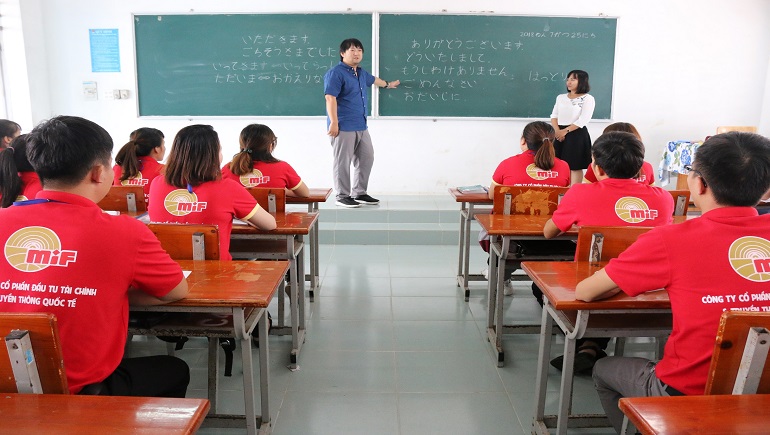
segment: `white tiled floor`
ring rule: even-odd
[[[472,283],[470,303],[466,303],[453,278],[457,261],[457,246],[320,245],[322,285],[314,303],[308,303],[308,332],[296,372],[288,371],[290,337],[270,337],[271,365],[271,411],[275,435],[334,434],[530,434],[538,340],[536,335],[507,335],[504,340],[507,362],[505,367],[497,368],[485,339],[486,293],[483,282]],[[205,340],[194,339],[179,353],[193,368],[193,379],[187,396],[205,397],[206,357]],[[506,315],[536,324],[541,312],[529,290],[529,282],[516,283],[516,296],[506,299]],[[240,361],[237,356],[232,378],[221,378],[220,411],[243,413]],[[575,380],[575,412],[601,412],[590,378],[581,376]],[[137,351],[163,351],[164,346],[151,338]],[[243,433],[243,429],[204,429],[200,434]],[[558,371],[550,369],[549,391],[558,390]],[[485,259],[480,251],[473,254],[472,263],[480,271]],[[558,400],[553,393],[547,402],[548,412],[554,412]],[[608,430],[593,429],[573,433],[612,433]],[[626,351],[636,349],[631,342]]]

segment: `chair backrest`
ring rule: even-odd
[[[757,133],[757,126],[718,126],[716,132],[718,134],[734,131],[742,132]]]
[[[671,190],[669,191],[673,198],[674,202],[674,209],[673,216],[686,216],[687,214],[690,201],[690,190]]]
[[[561,198],[569,188],[563,187],[531,186],[507,186],[499,185],[494,187],[493,208],[493,214],[506,214],[552,215],[556,209]]]
[[[285,189],[281,188],[255,188],[257,187],[247,189],[260,205],[263,208],[272,214],[280,214],[285,213],[286,195]]]
[[[722,313],[706,385],[705,394],[770,394],[770,364],[765,363],[770,343],[770,313],[728,311]]]
[[[112,186],[107,194],[97,205],[103,210],[109,211],[132,212],[147,212],[147,206],[144,193],[142,186]]]
[[[32,382],[36,385],[35,390],[46,394],[69,394],[56,318],[53,314],[41,313],[0,313],[0,336],[4,337],[5,344],[4,349],[11,348],[0,352],[0,393],[33,392],[28,382],[24,382],[24,389],[20,390],[17,386],[11,355],[17,360],[18,352],[24,353],[20,364],[15,364],[17,370],[25,370],[27,365],[23,363],[29,359],[26,348],[27,344],[31,345],[38,377],[40,383]],[[13,330],[28,331],[29,344],[25,338],[10,340],[9,335]],[[26,370],[19,379],[29,376]]]
[[[640,235],[650,230],[652,227],[613,227],[591,226],[584,226],[579,228],[576,252],[576,261],[589,261],[593,262],[604,261],[617,257],[632,244],[635,242]]]
[[[219,233],[217,225],[187,224],[161,223],[152,223],[147,226],[159,240],[164,250],[175,260],[220,260],[219,241]]]

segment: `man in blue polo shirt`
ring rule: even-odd
[[[374,159],[373,146],[367,128],[367,120],[368,88],[373,85],[385,88],[396,88],[401,81],[386,82],[358,66],[363,58],[364,51],[361,41],[351,38],[343,41],[340,46],[340,63],[328,71],[324,77],[324,91],[326,103],[328,132],[334,152],[334,180],[336,193],[336,205],[351,208],[355,208],[363,204],[377,205],[380,201],[367,194],[368,181]],[[351,162],[354,169],[353,185],[351,189],[350,170]]]

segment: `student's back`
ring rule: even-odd
[[[155,178],[161,175],[164,166],[157,160],[162,160],[165,154],[165,142],[163,133],[159,130],[153,128],[145,127],[136,130],[131,134],[130,141],[123,146],[115,158],[116,163],[113,168],[114,177],[113,184],[117,186],[140,186],[144,189],[145,199],[149,200],[150,187]]]

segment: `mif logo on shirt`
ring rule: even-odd
[[[246,187],[255,187],[261,184],[267,183],[270,179],[269,175],[264,177],[260,170],[254,169],[251,173],[240,176],[239,179],[242,185]]]
[[[652,220],[658,217],[658,211],[649,209],[648,205],[641,198],[631,197],[622,197],[615,203],[615,211],[618,217],[622,220],[629,223],[638,223],[647,220]]]
[[[538,167],[533,163],[528,165],[526,169],[526,173],[533,179],[538,180],[544,180],[550,178],[556,178],[558,174],[556,172],[548,170],[544,170]]]
[[[765,282],[770,281],[770,241],[760,237],[752,236],[745,236],[734,241],[729,248],[728,258],[731,266],[740,276],[751,281],[758,282]]]
[[[131,178],[121,181],[121,185],[126,186],[143,186],[147,185],[149,180],[148,179],[144,179],[141,173],[137,173],[137,175]]]
[[[177,189],[170,192],[164,199],[164,207],[169,213],[175,216],[184,216],[193,212],[201,212],[207,208],[207,202],[199,202],[196,194],[185,189]]]
[[[57,234],[49,228],[38,226],[32,226],[20,229],[13,233],[6,242],[4,249],[5,258],[11,266],[20,271],[27,272],[35,272],[45,269],[50,266],[66,267],[77,259],[77,251],[61,249],[61,242]]]

